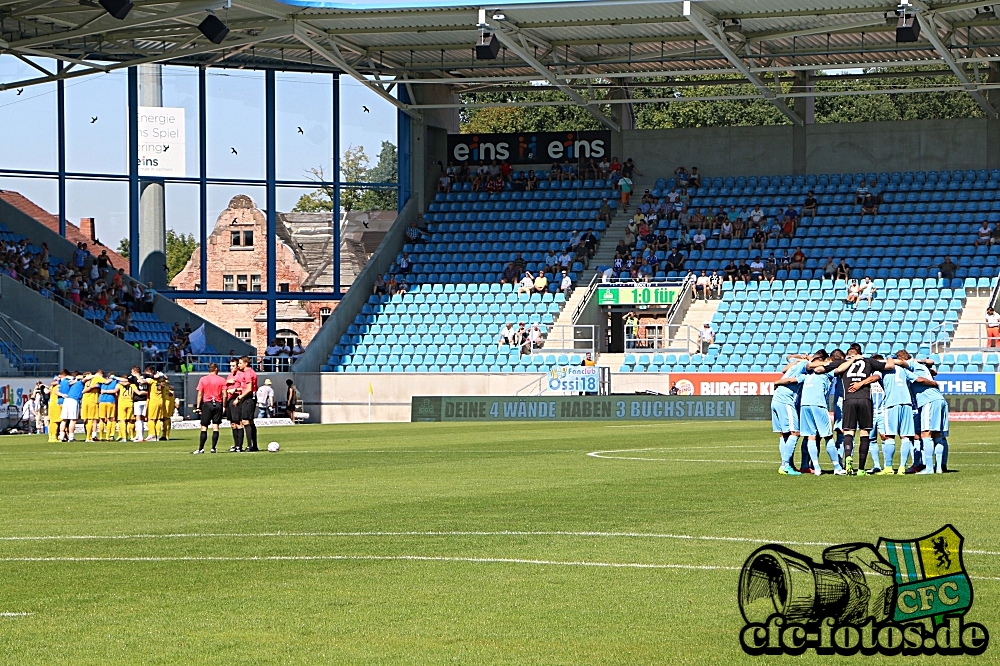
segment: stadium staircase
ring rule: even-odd
[[[439,193],[427,209],[429,239],[424,243],[403,245],[412,262],[408,293],[391,296],[372,295],[332,351],[323,372],[539,372],[557,364],[580,363],[583,356],[575,351],[571,334],[563,345],[550,334],[567,301],[554,280],[545,294],[517,295],[513,285],[499,284],[504,267],[521,252],[527,269],[535,273],[544,266],[544,255],[550,250],[562,251],[573,234],[592,228],[601,242],[608,235],[605,223],[593,221],[604,197],[614,204],[613,191],[605,181],[577,180],[551,184],[543,181],[535,192],[476,193],[466,183],[447,194]],[[547,340],[542,353],[527,355],[498,348],[499,332],[506,322],[539,325]],[[581,285],[586,268],[577,262],[569,275],[576,285]],[[388,272],[397,273],[398,264]]]
[[[975,299],[992,290],[1000,263],[1000,246],[976,248],[972,242],[980,222],[1000,223],[1000,171],[974,171],[714,178],[693,194],[691,207],[709,209],[762,205],[769,218],[779,217],[788,203],[799,209],[808,190],[814,190],[820,202],[816,217],[802,219],[794,239],[770,239],[764,254],[801,247],[808,257],[803,270],[781,270],[775,283],[727,284],[712,321],[718,335],[708,354],[626,353],[619,371],[754,372],[779,370],[786,354],[822,346],[841,346],[854,341],[865,343],[868,351],[888,354],[903,346],[924,353],[949,345],[963,319],[981,322],[984,304]],[[849,259],[853,278],[872,277],[879,292],[871,307],[864,301],[856,307],[845,305],[846,283],[820,280],[825,257]],[[731,260],[749,259],[762,253],[748,251],[749,239],[725,240],[710,238],[704,252],[692,252],[686,265],[692,270],[720,270]],[[998,357],[990,353],[953,354],[936,352],[942,371],[993,371]],[[885,196],[879,215],[862,217],[852,194],[861,180],[877,181]],[[940,279],[937,266],[949,255],[958,266],[955,279]],[[662,196],[676,184],[663,178],[657,181],[653,196]],[[870,239],[878,239],[868,252],[860,251]],[[677,230],[667,232],[676,239]]]

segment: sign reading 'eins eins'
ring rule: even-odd
[[[584,131],[580,132],[530,132],[506,134],[454,134],[448,136],[448,160],[457,164],[468,161],[471,166],[483,161],[489,164],[492,160],[507,161],[513,164],[549,164],[566,160],[575,164],[581,159],[588,160],[592,158],[599,161],[609,155],[612,134],[608,131]]]

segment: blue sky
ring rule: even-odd
[[[208,172],[210,177],[258,179],[264,178],[264,73],[250,70],[208,70]],[[127,174],[127,75],[125,69],[66,81],[67,171]],[[278,179],[304,179],[310,168],[321,168],[330,175],[332,163],[332,83],[330,75],[280,72],[277,76],[276,158]],[[56,84],[44,84],[0,93],[0,169],[57,170]],[[361,144],[374,164],[383,140],[396,143],[396,109],[359,83],[346,76],[341,78],[341,150]],[[80,217],[95,217],[99,239],[112,246],[128,234],[128,197],[127,182],[67,181],[67,217],[75,223]],[[163,70],[163,106],[185,107],[187,176],[198,177],[198,144],[197,71],[192,68],[167,66]],[[167,227],[198,235],[198,188],[196,184],[167,184]],[[19,191],[53,214],[59,209],[55,180],[0,176],[0,188]],[[209,227],[234,194],[247,193],[263,208],[263,188],[240,186],[209,186]],[[36,70],[6,54],[0,57],[0,81],[6,82],[38,76]],[[279,189],[278,210],[288,211],[305,189]],[[39,59],[41,65],[54,70],[50,60]]]

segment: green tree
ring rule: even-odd
[[[166,236],[167,280],[171,280],[184,268],[193,253],[199,245],[193,234],[176,233],[173,229],[167,229]]]
[[[383,141],[376,166],[369,170],[367,176],[367,182],[398,183],[398,158],[396,145],[388,141]],[[398,189],[369,189],[362,192],[359,208],[363,210],[397,210]]]
[[[167,277],[168,281],[172,280],[185,266],[193,253],[198,247],[198,242],[193,234],[178,233],[172,229],[168,229],[166,233],[166,241]],[[128,238],[122,238],[118,244],[117,253],[128,260],[130,253],[130,242]]]
[[[385,140],[382,145],[377,164],[372,168],[363,146],[349,147],[345,152],[341,161],[341,177],[344,182],[398,182],[398,158],[396,146]],[[397,193],[395,189],[376,190],[352,187],[342,187],[340,193],[340,205],[345,211],[360,210],[397,210]],[[333,187],[322,185],[319,189],[301,196],[293,208],[293,212],[314,212],[331,211],[333,207]],[[318,181],[326,181],[322,168],[310,169],[311,178]]]

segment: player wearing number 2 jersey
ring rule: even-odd
[[[828,370],[838,375],[842,384],[844,397],[843,418],[845,467],[848,475],[855,475],[853,455],[855,433],[859,433],[859,468],[863,475],[867,461],[869,446],[869,434],[873,427],[873,411],[869,378],[876,372],[884,373],[894,367],[893,359],[882,361],[862,356],[861,346],[853,343],[849,348],[845,361],[835,367],[833,363],[826,366]]]

